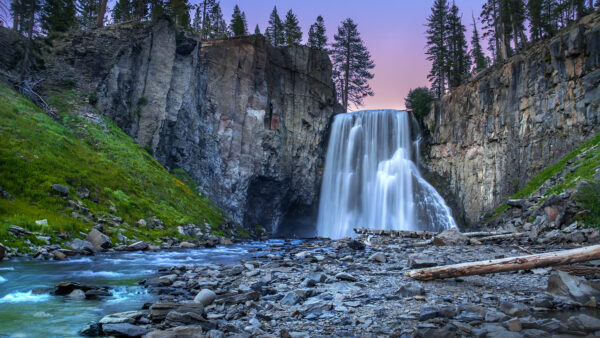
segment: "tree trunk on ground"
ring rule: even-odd
[[[100,6],[98,13],[97,21],[96,26],[99,27],[103,27],[104,25],[104,17],[106,12],[107,4],[107,0],[102,0]]]
[[[596,245],[577,249],[546,253],[524,256],[457,264],[430,268],[406,271],[405,275],[418,280],[430,280],[446,278],[495,273],[519,270],[525,270],[556,265],[562,265],[593,260],[600,259],[600,245]]]

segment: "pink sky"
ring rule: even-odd
[[[236,1],[222,0],[221,4],[226,21],[229,21],[235,4],[239,5],[240,9],[246,13],[251,34],[257,22],[264,33],[273,6],[277,5],[280,17],[284,18],[286,12],[291,8],[298,17],[303,31],[303,41],[306,42],[308,30],[319,14],[324,17],[330,42],[341,21],[349,17],[358,24],[358,29],[371,54],[376,66],[374,70],[375,77],[370,83],[376,96],[366,98],[364,106],[358,109],[373,109],[382,108],[405,109],[404,100],[410,88],[429,85],[427,77],[430,67],[425,54],[425,25],[433,0],[315,0],[240,0]],[[463,22],[467,27],[467,38],[470,46],[472,11],[478,18],[483,0],[455,0],[463,16]]]

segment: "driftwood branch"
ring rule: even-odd
[[[405,275],[412,278],[420,280],[429,280],[446,278],[495,273],[519,270],[526,270],[543,267],[569,264],[593,260],[600,259],[600,245],[595,245],[576,249],[523,256],[458,264],[430,268],[406,271]]]

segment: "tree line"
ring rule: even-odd
[[[544,38],[553,36],[557,31],[600,7],[600,0],[555,0],[485,0],[480,17],[483,32],[480,36],[476,19],[472,18],[473,33],[470,50],[465,38],[466,29],[458,8],[454,2],[450,4],[448,0],[435,0],[430,15],[427,19],[427,55],[432,64],[428,77],[431,83],[431,91],[434,96],[439,98],[448,90],[455,88],[468,80],[472,72],[478,72],[493,64],[507,59],[517,52],[527,48],[531,43]],[[487,39],[491,57],[486,57],[481,44],[481,39]],[[529,32],[528,36],[526,26]]]
[[[77,29],[89,29],[102,27],[108,22],[118,23],[154,20],[168,15],[177,25],[200,35],[201,39],[219,39],[249,35],[247,17],[239,6],[235,5],[229,24],[225,20],[218,0],[204,0],[198,4],[191,5],[188,0],[117,0],[112,9],[107,8],[107,0],[11,0],[10,11],[13,21],[13,29],[27,35],[30,42],[36,33],[49,35],[66,32]],[[324,19],[319,15],[309,29],[307,41],[307,45],[314,49],[326,51],[330,56],[333,66],[333,78],[341,104],[346,112],[351,105],[361,106],[365,97],[372,96],[373,92],[368,81],[374,77],[372,70],[375,65],[354,21],[350,17],[341,23],[332,43],[328,42]],[[302,43],[302,31],[297,17],[290,8],[282,20],[275,6],[269,17],[268,25],[263,34],[257,24],[253,33],[263,35],[272,46],[296,46]]]
[[[470,50],[465,38],[466,27],[462,22],[462,17],[456,4],[447,0],[435,0],[430,15],[427,19],[427,59],[432,62],[428,78],[431,83],[431,88],[422,87],[411,90],[406,99],[406,105],[420,115],[426,114],[432,101],[443,96],[446,91],[454,89],[469,80],[473,73],[479,72],[494,64],[499,63],[511,57],[514,53],[526,49],[534,42],[554,35],[562,28],[584,16],[600,8],[600,0],[485,0],[479,18],[482,31],[481,36],[475,16],[471,18],[473,31]],[[490,58],[486,56],[481,45],[481,39],[487,39]]]

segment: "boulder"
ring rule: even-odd
[[[595,307],[600,299],[600,283],[586,280],[585,278],[572,275],[562,271],[553,272],[548,279],[547,292],[555,296],[561,297],[568,302],[580,305]]]
[[[207,306],[213,303],[216,298],[216,294],[211,290],[207,289],[203,289],[194,297],[194,302],[199,303],[200,303],[205,306]]]
[[[58,250],[57,250],[53,252],[54,260],[60,261],[64,261],[68,259],[67,258],[66,255],[62,252]]]
[[[92,253],[93,253],[94,249],[94,248],[93,244],[86,240],[84,240],[76,238],[77,239],[74,239],[70,245],[72,249],[79,252]]]
[[[32,235],[32,233],[26,230],[21,227],[14,225],[10,225],[8,229],[8,231],[19,237],[23,236],[24,235]]]
[[[1,244],[0,245],[0,262],[4,258],[7,252],[9,252],[8,248]]]
[[[93,228],[87,236],[86,239],[88,241],[93,245],[94,249],[100,251],[108,249],[113,246],[112,245],[110,238],[95,228]]]
[[[125,323],[129,323],[133,324],[138,319],[144,315],[144,313],[139,311],[128,311],[126,312],[116,313],[105,316],[98,322],[101,324],[112,324]]]
[[[432,242],[436,245],[465,245],[469,242],[469,238],[463,234],[455,228],[450,228],[435,236]]]
[[[384,253],[380,252],[378,252],[373,254],[369,257],[370,262],[371,261],[374,261],[382,263],[384,263],[388,260],[387,259]]]
[[[100,324],[96,322],[91,322],[87,324],[86,325],[86,326],[77,332],[82,336],[91,337],[95,337],[103,335],[102,334],[102,330]]]
[[[184,241],[180,243],[179,247],[182,248],[195,248],[196,246],[195,244],[185,241]]]
[[[204,310],[204,306],[200,303],[155,303],[150,308],[150,317],[153,322],[162,322],[171,311],[175,311],[181,313],[195,313],[201,315]]]
[[[579,314],[571,316],[567,321],[567,324],[570,329],[576,331],[580,331],[584,332],[595,331],[600,330],[600,319],[590,316],[586,314]]]
[[[139,241],[129,245],[126,247],[128,251],[142,251],[148,249],[148,243],[143,241]]]
[[[69,187],[63,185],[57,184],[52,184],[51,186],[52,190],[59,194],[59,195],[66,196],[69,194]]]
[[[339,273],[334,276],[339,280],[350,281],[352,281],[353,282],[357,280],[356,277],[353,276],[347,273],[343,272],[339,272]]]
[[[144,335],[148,332],[148,329],[138,326],[127,323],[120,323],[118,324],[108,324],[102,325],[102,330],[104,335],[110,335],[120,337],[140,337]]]
[[[413,255],[409,256],[408,265],[409,263],[409,268],[414,269],[416,269],[436,266],[439,265],[437,261],[432,257],[428,255],[424,255],[416,254],[418,255]]]
[[[67,297],[77,299],[85,299],[85,295],[84,291],[83,291],[79,289],[76,289],[72,291],[72,292],[67,295]]]
[[[366,246],[365,245],[363,242],[357,240],[353,240],[349,242],[348,241],[348,246],[350,249],[357,250],[364,250]]]
[[[295,292],[293,291],[289,291],[283,298],[280,302],[282,305],[291,306],[292,306],[300,302],[302,298]]]
[[[207,337],[207,335],[203,333],[203,328],[200,326],[191,325],[193,326],[181,326],[165,330],[155,330],[148,333],[145,337],[148,338],[178,338],[182,337],[191,338],[203,338]]]

